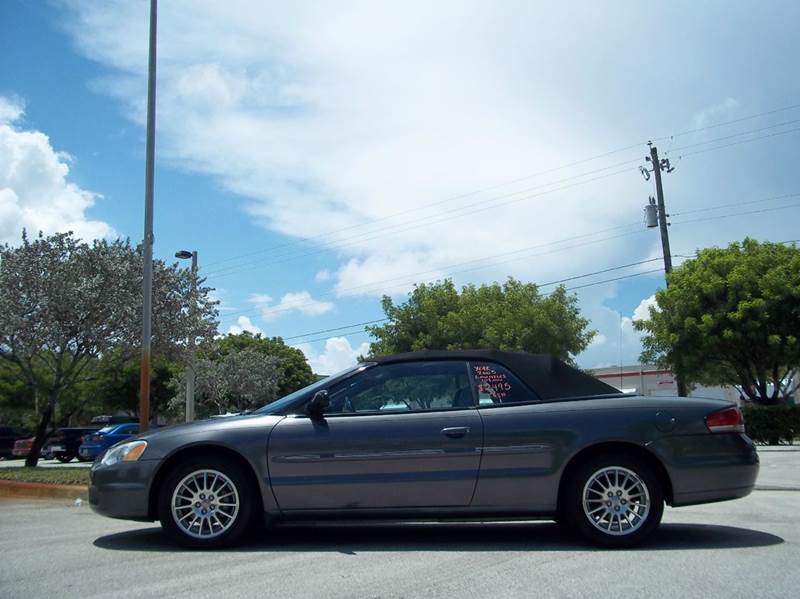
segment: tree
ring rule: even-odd
[[[278,391],[278,379],[280,371],[278,358],[250,349],[239,351],[231,351],[211,357],[200,357],[195,361],[196,391],[198,395],[198,410],[201,415],[222,414],[232,411],[240,412],[256,408],[275,399]],[[174,382],[173,387],[178,393],[173,402],[176,407],[183,406],[183,379],[179,376]]]
[[[301,350],[286,345],[280,337],[265,338],[259,333],[254,335],[246,331],[238,335],[230,334],[219,340],[214,349],[223,356],[236,351],[252,350],[278,359],[278,397],[283,396],[293,392],[314,382],[314,376],[305,356]]]
[[[91,244],[76,240],[71,233],[40,236],[31,242],[24,232],[19,247],[0,246],[0,358],[9,364],[38,400],[39,411],[33,448],[25,464],[35,466],[62,396],[88,377],[92,363],[115,347],[133,351],[140,343],[142,254],[127,241],[94,240]],[[155,260],[154,265],[153,300],[153,353],[174,354],[185,346],[189,335],[202,339],[212,337],[216,330],[216,302],[208,298],[209,289],[201,286],[190,271]]]
[[[85,382],[81,385],[84,407],[88,405],[97,413],[113,413],[120,410],[133,414],[137,413],[139,404],[140,366],[139,356],[121,355],[122,350],[116,348],[104,355],[91,366]],[[183,367],[180,363],[169,359],[161,355],[153,355],[151,362],[151,385],[150,406],[152,414],[162,414],[168,411],[173,397],[172,380]]]
[[[502,285],[496,283],[481,286],[467,285],[459,293],[451,280],[417,285],[404,304],[396,305],[390,297],[384,296],[382,301],[383,311],[390,322],[366,328],[377,339],[370,344],[370,357],[426,349],[476,349],[483,348],[551,354],[570,363],[573,357],[587,347],[596,332],[587,330],[589,322],[580,316],[576,296],[567,294],[562,286],[547,296],[541,296],[536,285],[510,278]]]
[[[800,366],[800,248],[776,243],[762,243],[749,238],[740,243],[733,243],[726,248],[710,248],[699,251],[696,258],[686,261],[669,275],[669,287],[656,292],[656,307],[650,307],[650,319],[635,322],[636,329],[646,332],[641,360],[668,366],[689,382],[710,385],[725,384],[738,385],[745,397],[754,402],[769,404],[787,400],[797,387],[792,384]]]

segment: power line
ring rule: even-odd
[[[384,221],[399,216],[464,198],[509,186],[539,176],[555,172],[597,160],[644,145],[645,142],[639,142],[559,166],[537,172],[515,179],[467,193],[449,197],[425,206],[412,208],[374,219],[317,235],[303,240],[292,241],[245,253],[206,264],[206,267],[229,262],[242,258],[268,252],[285,247],[299,244],[330,236],[330,235]],[[692,134],[734,124],[800,108],[800,104],[794,104],[767,111],[762,112],[731,120],[680,132],[674,134],[653,139],[654,142]]]
[[[734,206],[741,206],[767,202],[780,200],[800,196],[800,193],[790,193],[761,199],[742,202],[722,204],[710,207],[687,210],[680,212],[673,212],[669,215],[675,217],[686,214],[712,211]]]
[[[697,155],[717,150],[744,144],[762,140],[800,131],[800,127],[783,131],[748,139],[734,142],[710,148],[699,150],[686,154],[682,154],[681,158]]]
[[[565,291],[568,291],[585,288],[636,277],[659,272],[663,272],[663,268],[657,268],[618,277],[611,278],[582,285],[565,288]],[[310,339],[299,343],[293,344],[290,346],[294,347],[328,339],[328,337],[318,337],[320,338]],[[353,331],[355,332],[344,333],[339,336],[346,337],[365,333],[365,331]],[[385,321],[390,319],[382,319]],[[349,327],[341,327],[345,329]],[[552,293],[546,294],[547,295],[553,294]]]
[[[465,213],[426,222],[424,218],[397,224],[384,228],[389,229],[406,224],[412,224],[406,228],[346,243],[340,243],[348,239],[330,242],[314,250],[303,254],[286,256],[281,259],[268,262],[259,261],[235,265],[229,268],[205,273],[206,276],[216,275],[217,278],[229,276],[266,265],[278,264],[301,258],[323,253],[329,249],[345,247],[423,227],[441,223],[526,200],[585,184],[626,172],[630,169],[625,168],[621,170],[571,184],[503,202],[487,205],[486,204],[509,196],[502,196],[485,201],[472,203],[449,212],[463,210],[480,205],[481,207]],[[799,127],[797,128],[713,147],[683,155],[683,157],[699,154],[735,145],[752,142],[793,132],[800,131]],[[639,159],[619,163],[563,179],[558,182],[568,181],[623,165],[627,165],[639,162]],[[723,141],[735,136],[724,136],[707,142],[703,142],[703,145],[717,141]],[[737,134],[738,136],[755,132],[760,132],[773,127],[767,127]],[[448,212],[443,212],[433,216],[445,216]],[[537,187],[545,187],[556,183],[552,182]],[[382,230],[379,229],[365,234],[372,234]],[[696,147],[692,145],[678,149]],[[523,192],[516,192],[508,195],[515,195]]]
[[[627,168],[563,186],[499,203],[491,203],[508,197],[584,177],[624,165],[632,165],[639,162],[639,158],[583,173],[509,194],[472,203],[450,211],[446,211],[423,218],[395,224],[372,231],[365,232],[354,237],[331,241],[320,245],[315,249],[309,252],[293,255],[289,254],[276,256],[282,259],[265,262],[261,260],[252,261],[205,273],[205,276],[227,276],[256,267],[277,264],[322,253],[333,248],[338,249],[400,233],[453,220],[474,214],[542,196],[624,173],[629,172],[631,168]],[[449,215],[454,212],[465,210],[477,206],[481,207],[462,214]],[[412,225],[407,227],[393,231],[388,230],[406,225]],[[426,222],[428,218],[445,217]],[[364,235],[372,235],[372,237],[361,238]],[[379,236],[374,234],[382,232]]]
[[[536,284],[538,288],[560,284],[567,282],[614,271],[650,263],[662,259],[660,258],[653,258],[611,267],[595,271],[544,283]],[[390,320],[389,318],[382,318],[327,329],[314,331],[306,333],[282,338],[285,340],[289,340],[311,336],[325,333],[338,331],[355,327],[384,322]]]
[[[339,294],[339,295],[362,288],[375,286],[379,288],[365,292],[378,291],[384,284],[404,278],[408,280],[385,287],[382,291],[387,291],[399,287],[403,287],[414,283],[435,281],[440,278],[477,270],[523,259],[546,255],[623,237],[630,235],[647,233],[646,229],[630,231],[607,237],[587,241],[569,246],[557,248],[549,251],[532,254],[495,262],[486,263],[476,267],[454,271],[439,272],[443,269],[437,269],[433,271],[424,271],[420,273],[412,273],[390,279],[325,293],[317,297],[324,297]],[[270,309],[264,309],[257,307],[236,313],[240,315],[255,312],[261,310],[268,315],[295,310],[316,303],[314,300]],[[550,244],[543,244],[484,258],[470,262],[486,260],[505,255],[533,249],[539,247],[545,247],[561,242],[554,242]],[[418,281],[418,276],[429,272],[438,272],[437,276],[422,281]],[[446,269],[470,263],[469,262],[447,266],[441,268]],[[587,235],[575,237],[585,237]],[[628,227],[632,225],[624,225]]]
[[[778,113],[800,108],[800,104],[795,104],[764,112],[714,124],[681,132],[673,135],[676,137],[691,134],[738,123]],[[654,142],[661,140],[653,140]]]
[[[372,287],[379,288],[385,284],[407,279],[399,283],[389,286],[387,290],[419,282],[418,277],[430,273],[437,273],[437,277],[428,280],[435,280],[440,277],[461,274],[520,260],[582,247],[631,235],[645,233],[646,229],[628,231],[614,235],[554,249],[550,251],[520,256],[512,259],[490,262],[471,268],[453,271],[454,268],[542,248],[553,246],[576,240],[638,225],[640,223],[629,223],[590,233],[561,239],[543,244],[538,244],[480,258],[425,271],[410,273],[391,278],[341,289],[322,294],[317,297],[324,297],[343,294],[368,288],[365,292],[369,293]],[[316,301],[306,301],[273,309],[256,307],[237,313],[237,316],[265,310],[270,315],[294,310],[314,304]],[[745,202],[735,202],[716,206],[717,209],[798,196],[800,193],[789,194]],[[701,222],[697,219],[676,221],[675,224]],[[688,214],[705,210],[705,208],[673,214]],[[768,210],[759,210],[742,214],[760,213]],[[739,216],[740,212],[722,217]],[[236,321],[232,319],[220,324],[225,324]],[[793,203],[786,207],[793,207]]]
[[[554,253],[587,245],[598,242],[614,239],[632,234],[646,232],[646,229],[641,231],[634,231],[615,236],[604,238],[553,250],[529,256],[525,256],[493,263],[484,264],[479,267],[457,271],[446,272],[439,276],[450,276],[510,262],[521,259]],[[800,206],[800,202],[782,206],[735,213],[672,222],[676,225],[693,223],[738,216],[757,214],[796,207]],[[312,301],[283,307],[272,310],[267,308],[262,311],[268,315],[295,310],[316,303]],[[414,280],[407,280],[388,287],[383,291],[387,291],[419,282],[430,282],[438,279],[439,277],[422,281]],[[263,309],[257,307],[252,309],[239,312],[236,317]],[[223,325],[233,321],[220,322]],[[543,286],[556,283],[547,283]],[[322,295],[334,295],[332,293]]]
[[[566,282],[595,275],[640,265],[660,260],[660,257],[612,267],[545,283],[537,284],[538,288]],[[302,338],[364,326],[389,321],[390,317],[383,318],[360,322],[333,328],[314,331],[288,337],[283,337],[284,341]],[[657,268],[594,282],[587,284],[565,288],[566,291],[574,290],[636,277],[663,271],[663,268]],[[697,252],[691,255],[681,254],[672,254],[673,257],[687,258],[691,259],[697,257]],[[327,336],[317,339],[311,339],[294,345],[299,345],[327,339]],[[781,244],[798,243],[800,239],[775,242]],[[340,335],[345,336],[361,333],[366,331],[354,331]]]
[[[708,221],[711,220],[715,220],[739,216],[757,214],[792,208],[796,207],[800,207],[800,202],[796,202],[787,205],[742,212],[737,212],[729,214],[712,216],[686,220],[673,222],[672,224],[684,224]]]
[[[320,334],[339,331],[359,326],[365,326],[370,324],[374,324],[387,321],[390,318],[381,318],[362,322],[349,325],[345,325],[328,329],[320,330],[288,337],[283,337],[283,341],[307,337]]]
[[[681,150],[697,147],[742,136],[765,131],[798,123],[800,123],[800,119],[795,119],[755,129],[745,131],[705,141],[670,149],[670,152],[677,152]]]

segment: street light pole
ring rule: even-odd
[[[152,325],[153,236],[153,212],[154,178],[156,95],[156,66],[157,0],[151,0],[150,5],[148,77],[146,143],[145,186],[145,206],[143,252],[143,293],[142,316],[142,346],[140,375],[139,430],[143,432],[148,430],[150,418],[150,372]]]
[[[188,339],[188,356],[186,373],[185,422],[192,422],[195,418],[195,375],[194,361],[195,347],[195,336],[191,332]],[[197,288],[198,252],[182,250],[175,253],[175,256],[180,259],[186,259],[191,258],[191,271],[193,276],[192,289],[192,317],[195,313]]]

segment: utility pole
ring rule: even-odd
[[[139,431],[148,431],[150,418],[150,374],[152,323],[153,238],[154,161],[155,154],[156,66],[157,0],[151,0],[150,5],[148,77],[145,182],[145,207],[143,253],[143,299],[142,350],[140,376]]]
[[[667,216],[665,205],[661,173],[662,169],[670,173],[673,169],[669,163],[669,159],[660,160],[658,156],[657,146],[650,144],[650,156],[646,158],[653,166],[653,173],[655,178],[656,192],[657,196],[656,201],[658,224],[660,231],[662,247],[664,266],[667,288],[669,285],[669,275],[673,269],[669,238]],[[682,397],[687,396],[687,389],[681,377],[675,372],[675,377],[678,395]]]
[[[655,178],[657,197],[657,210],[662,246],[664,265],[666,276],[672,272],[672,260],[669,239],[667,217],[665,206],[661,174],[661,170],[665,167],[660,163],[656,146],[650,146],[650,160],[653,165],[653,171]],[[667,276],[667,285],[669,285],[668,280]]]

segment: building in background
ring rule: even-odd
[[[646,396],[677,396],[677,387],[675,378],[671,370],[648,364],[631,365],[592,369],[587,371],[597,378],[623,391]],[[697,386],[689,394],[690,396],[723,399],[740,403],[739,390],[733,386],[721,386],[713,387]]]
[[[645,396],[677,396],[677,387],[674,375],[671,370],[648,364],[634,364],[636,365],[618,366],[603,368],[589,369],[588,372],[600,380],[617,388],[624,392],[634,393]],[[699,397],[723,399],[742,405],[738,388],[734,386],[695,386],[688,394],[693,397]],[[800,404],[800,388],[793,395],[794,404]]]

